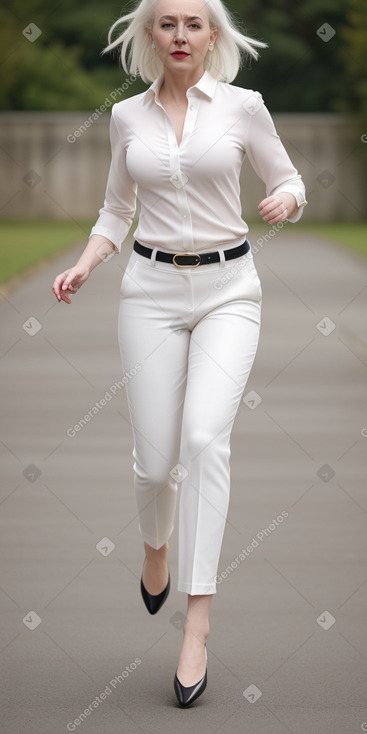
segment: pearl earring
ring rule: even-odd
[[[153,49],[155,49],[155,45],[153,42],[151,45],[152,50]]]
[[[213,43],[210,43],[209,46],[209,50],[213,50]]]

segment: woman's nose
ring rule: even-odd
[[[176,27],[175,36],[175,41],[182,42],[186,42],[186,37],[184,25],[182,22],[179,22]]]

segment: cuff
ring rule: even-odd
[[[308,203],[305,197],[305,190],[302,182],[302,187],[295,185],[289,184],[275,189],[272,191],[272,195],[276,195],[280,193],[290,193],[294,195],[298,208],[296,212],[293,217],[287,219],[292,223],[297,222],[301,217],[303,213],[303,209]]]

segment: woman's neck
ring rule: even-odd
[[[161,98],[176,104],[182,104],[187,102],[186,94],[188,89],[197,83],[203,75],[205,70],[203,69],[194,70],[191,74],[174,74],[165,68],[164,73],[164,78],[159,90],[159,95],[163,95]]]

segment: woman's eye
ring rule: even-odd
[[[162,28],[166,28],[173,27],[173,24],[171,23],[165,23],[161,25]],[[198,24],[194,23],[193,23],[188,26],[195,29],[200,29],[200,27]]]

